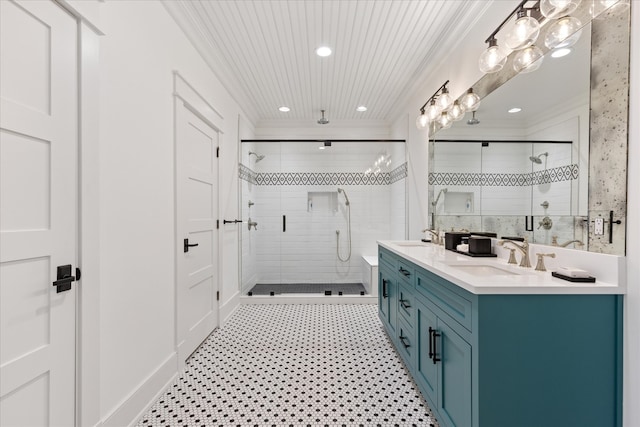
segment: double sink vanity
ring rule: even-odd
[[[507,263],[508,249],[498,246],[494,238],[492,248],[497,258],[474,258],[450,251],[438,245],[416,241],[380,241],[378,255],[379,316],[388,335],[441,426],[488,427],[513,426],[620,426],[622,405],[622,297],[625,288],[618,274],[624,267],[624,257],[555,249],[558,257],[546,260],[548,271],[543,272]],[[574,267],[587,268],[597,279],[594,283],[574,283],[552,277],[551,271],[567,263]],[[531,247],[532,256],[538,248],[548,252],[549,247]]]

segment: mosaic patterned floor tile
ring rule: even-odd
[[[141,419],[137,426],[423,426],[438,425],[392,346],[377,317],[377,307],[373,305],[246,305],[240,307],[223,329],[216,330],[191,357],[184,372]]]

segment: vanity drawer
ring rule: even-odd
[[[379,249],[378,258],[379,268],[386,267],[395,273],[396,269],[397,257],[386,249],[381,248]]]
[[[469,331],[472,332],[472,310],[473,302],[450,289],[454,286],[445,280],[425,270],[420,269],[416,271],[416,291],[421,295],[427,298],[437,306],[442,311]]]
[[[415,268],[413,264],[400,259],[397,262],[397,275],[400,282],[408,285],[413,289],[415,273]]]
[[[399,287],[398,300],[398,311],[404,318],[410,326],[414,326],[414,320],[415,316],[414,312],[415,308],[415,301],[414,290],[401,282]]]

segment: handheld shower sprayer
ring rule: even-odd
[[[344,195],[345,199],[345,203],[348,207],[350,204],[350,202],[346,193],[342,188],[338,188],[337,191],[338,193],[342,193]]]
[[[264,159],[265,157],[265,155],[259,154],[255,152],[250,151],[248,154],[249,156],[254,155],[256,156],[256,162],[258,162]]]
[[[435,207],[437,205],[440,198],[443,193],[447,193],[448,189],[446,188],[442,188],[444,189],[441,189],[436,198],[435,201],[432,202],[432,206],[434,206]]]

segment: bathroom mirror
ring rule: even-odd
[[[573,240],[582,240],[583,246],[571,244],[567,247],[605,253],[625,255],[627,138],[628,119],[629,6],[613,7],[600,15],[582,29],[582,35],[570,54],[561,58],[551,58],[551,51],[546,54],[541,68],[534,72],[516,75],[511,70],[486,75],[472,87],[483,99],[475,117],[469,112],[449,129],[433,132],[430,141],[430,207],[435,216],[435,226],[442,229],[480,227],[480,231],[492,231],[502,235],[527,237],[536,243],[551,244],[554,235],[560,244]],[[443,188],[464,201],[461,206],[467,207],[466,199],[455,193],[466,193],[462,187],[450,186],[451,182],[438,182],[432,173],[447,173],[437,165],[442,165],[436,146],[445,142],[473,141],[478,147],[478,155],[482,156],[482,144],[532,141],[571,142],[571,157],[564,164],[572,190],[562,198],[571,199],[571,209],[556,217],[548,215],[553,223],[547,231],[548,222],[538,229],[546,214],[533,195],[529,198],[531,210],[516,217],[507,212],[502,213],[476,209],[489,205],[490,201],[481,199],[484,193],[490,194],[501,187],[479,188],[471,202],[475,212],[449,212],[443,209],[447,194],[442,195],[435,209],[432,205]],[[536,181],[522,187],[523,191],[539,190],[538,195],[545,195],[543,185],[558,186],[564,183]],[[506,155],[503,159],[505,175],[511,164],[522,162],[522,157],[512,159]],[[594,232],[594,221],[601,218],[605,226],[601,235]],[[549,151],[535,148],[532,144],[531,158]],[[507,113],[514,106],[523,109],[517,113]],[[458,173],[481,173],[476,170],[463,171],[457,168]],[[536,172],[535,165],[531,172],[519,171],[520,175]],[[549,200],[549,212],[556,203]],[[503,190],[514,190],[504,185]],[[548,161],[551,155],[541,157]]]

